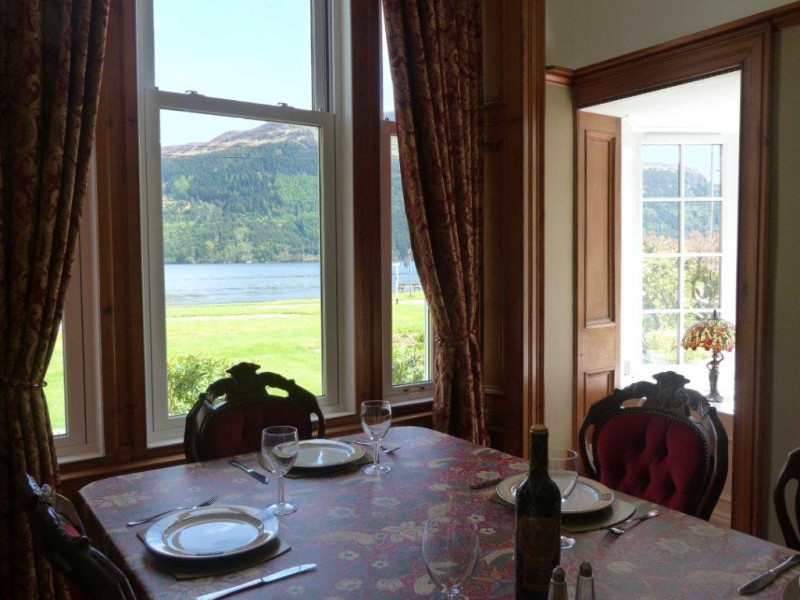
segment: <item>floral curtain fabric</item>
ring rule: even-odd
[[[20,484],[27,471],[40,483],[57,483],[57,462],[44,391],[44,377],[60,325],[66,290],[75,253],[83,198],[86,191],[105,44],[109,0],[0,0],[0,253],[0,463],[0,598],[60,598],[66,595],[61,578],[53,577],[47,561],[35,552],[29,525],[21,499]]]
[[[480,302],[483,168],[481,0],[383,0],[386,33],[394,91],[402,183],[414,257],[436,330],[435,364],[434,425],[437,429],[483,445],[487,443],[486,408],[478,327]]]

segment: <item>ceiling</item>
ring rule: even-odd
[[[739,131],[740,87],[740,73],[738,71],[721,75],[590,107],[586,111],[624,118],[626,123],[635,130],[722,133],[735,133]]]

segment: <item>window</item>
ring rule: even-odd
[[[338,344],[336,152],[335,121],[330,80],[333,54],[329,23],[336,20],[326,1],[270,0],[213,1],[173,0],[142,0],[140,10],[140,105],[143,109],[142,176],[147,197],[144,207],[145,272],[149,407],[149,445],[170,443],[183,434],[185,413],[210,382],[225,376],[225,369],[240,361],[256,362],[265,370],[281,373],[318,395],[328,412],[340,406]]]
[[[384,239],[390,242],[384,246],[384,312],[383,340],[384,356],[383,378],[384,382],[384,395],[387,399],[400,394],[411,397],[431,394],[433,329],[426,300],[422,291],[411,250],[409,229],[404,207],[394,111],[394,101],[386,41],[384,32],[382,50],[383,106],[384,118],[381,134],[382,210]]]
[[[648,379],[653,373],[668,369],[681,371],[702,391],[709,379],[704,366],[710,358],[707,352],[684,350],[681,345],[682,334],[695,321],[709,316],[716,308],[725,319],[735,321],[736,239],[737,192],[736,183],[737,148],[735,140],[729,136],[672,135],[644,135],[638,147],[639,169],[634,250],[639,268],[630,270],[640,275],[626,292],[631,296],[638,287],[639,306],[638,333],[628,338],[639,341],[638,348],[628,347],[628,363],[633,372],[631,379]],[[724,370],[725,388],[733,389],[733,366]]]
[[[79,242],[65,301],[64,315],[53,353],[45,377],[47,384],[44,390],[50,416],[59,462],[63,463],[101,455],[101,413],[98,405],[100,400],[99,329],[99,316],[96,233],[96,193],[94,187],[95,175],[93,165],[90,169],[90,182],[83,211]]]

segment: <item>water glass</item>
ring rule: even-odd
[[[548,448],[548,472],[551,478],[559,488],[561,495],[562,505],[574,490],[577,484],[579,463],[578,458],[578,453],[572,449],[554,448]],[[574,538],[569,537],[562,535],[560,539],[561,541],[561,549],[566,550],[571,549],[576,543]]]
[[[262,434],[260,458],[260,462],[263,467],[278,477],[278,501],[266,508],[273,514],[279,516],[291,514],[297,510],[297,506],[284,500],[284,485],[283,476],[291,469],[295,462],[299,447],[298,433],[296,428],[291,426],[273,426],[263,429]]]
[[[374,442],[373,460],[373,464],[368,466],[364,469],[364,473],[372,475],[380,475],[389,472],[391,469],[390,465],[380,464],[380,444],[381,440],[387,433],[391,425],[392,411],[390,402],[381,400],[368,400],[361,403],[361,422],[363,430],[369,439]]]
[[[422,553],[426,568],[434,584],[442,590],[450,600],[457,598],[464,585],[474,572],[479,554],[479,541],[477,527],[471,520],[453,516],[442,516],[428,519],[424,526],[422,545]]]

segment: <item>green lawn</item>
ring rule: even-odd
[[[212,381],[225,376],[223,365],[230,366],[240,361],[256,362],[264,370],[273,371],[296,380],[298,384],[317,394],[322,394],[321,367],[322,333],[320,329],[320,302],[312,299],[253,303],[170,306],[166,310],[168,350],[168,361],[173,365],[182,360],[190,362],[198,358],[216,362],[219,367],[204,378],[194,381],[194,390],[188,395],[193,398]],[[393,329],[394,333],[421,334],[424,312],[423,296],[421,292],[397,294],[393,296]],[[65,428],[62,349],[58,343],[47,374],[48,387],[45,388],[54,432]]]

